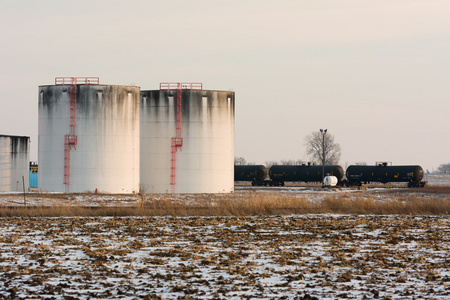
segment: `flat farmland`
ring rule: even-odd
[[[364,299],[450,299],[450,228],[448,187],[412,189],[376,187],[360,190],[326,190],[299,186],[265,189],[242,186],[232,195],[143,195],[62,194],[44,193],[28,194],[25,202],[21,194],[0,194],[1,213],[0,242],[0,299],[334,299],[339,298]]]
[[[361,216],[339,215],[309,215],[302,216],[206,217],[111,217],[43,218],[3,218],[0,236],[0,297],[15,299],[175,299],[198,298],[234,299],[249,298],[268,299],[277,298],[304,299],[309,297],[318,299],[349,298],[448,299],[450,295],[450,222],[446,216]]]

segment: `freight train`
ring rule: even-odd
[[[271,179],[275,184],[272,185],[279,185],[283,186],[285,181],[292,182],[321,182],[323,178],[322,177],[322,166],[312,165],[273,165],[269,171],[269,175]],[[338,183],[342,181],[344,175],[344,171],[341,166],[337,165],[325,165],[324,170],[325,174],[329,176],[334,176],[338,179]]]
[[[251,181],[253,186],[284,186],[286,182],[322,182],[322,166],[318,166],[309,164],[307,165],[273,165],[268,172],[265,166],[261,165],[235,165],[235,181]],[[328,165],[324,167],[325,174],[335,176],[340,183],[344,176],[344,172],[341,166],[335,165]],[[268,174],[271,179],[266,179]]]
[[[348,186],[355,185],[361,186],[362,183],[378,182],[382,183],[397,182],[406,182],[408,187],[424,187],[426,183],[423,179],[424,173],[422,167],[417,165],[395,166],[390,166],[385,163],[380,163],[375,166],[359,165],[352,165],[348,167],[346,173],[347,181],[346,183]]]
[[[269,181],[265,180],[267,176],[267,168],[263,165],[234,165],[234,181],[252,181],[252,186],[257,186],[268,185]]]
[[[324,170],[325,176],[332,176],[337,177],[337,186],[360,186],[364,183],[378,182],[382,183],[399,182],[406,182],[408,187],[423,187],[426,183],[423,179],[423,170],[419,165],[390,166],[385,163],[381,163],[374,166],[360,165],[352,165],[348,167],[345,173],[342,167],[338,165],[325,165]],[[273,165],[268,172],[264,165],[235,165],[235,181],[251,181],[253,186],[284,186],[286,182],[321,182],[323,177],[322,174],[322,166],[307,164],[309,165]],[[266,179],[268,174],[271,179]]]

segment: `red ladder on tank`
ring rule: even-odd
[[[55,85],[70,85],[70,111],[69,130],[69,134],[65,135],[64,140],[64,174],[63,183],[65,186],[65,191],[66,193],[70,192],[70,153],[72,146],[76,149],[77,140],[76,129],[76,105],[77,87],[77,83],[87,85],[99,85],[99,77],[56,77],[55,80]]]
[[[171,192],[174,193],[176,184],[176,155],[178,148],[181,151],[183,145],[182,130],[182,89],[197,90],[202,90],[202,83],[160,83],[160,90],[165,90],[176,89],[177,93],[176,118],[176,136],[171,138],[171,169],[170,178]]]

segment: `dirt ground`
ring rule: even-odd
[[[304,299],[364,298],[401,299],[448,299],[450,295],[450,221],[448,217],[420,216],[360,216],[338,215],[308,215],[304,216],[237,217],[155,217],[133,218],[129,217],[71,218],[3,218],[0,234],[0,297],[15,299],[156,299],[186,299],[193,298],[240,299],[247,298],[270,299],[275,298]]]

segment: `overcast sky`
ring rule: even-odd
[[[54,78],[60,76],[99,76],[101,84],[138,85],[142,90],[159,89],[159,82],[201,82],[206,90],[235,90],[236,97],[235,155],[257,164],[272,160],[295,159],[307,160],[304,136],[325,127],[342,147],[341,166],[361,162],[389,161],[395,164],[418,164],[431,171],[441,164],[450,162],[450,0],[388,0],[366,1],[360,0],[284,1],[257,0],[253,1],[215,0],[143,1],[84,0],[72,1],[42,0],[38,1],[0,0],[0,134],[31,136],[32,145],[31,160],[37,160],[38,125],[38,86],[54,84]]]

